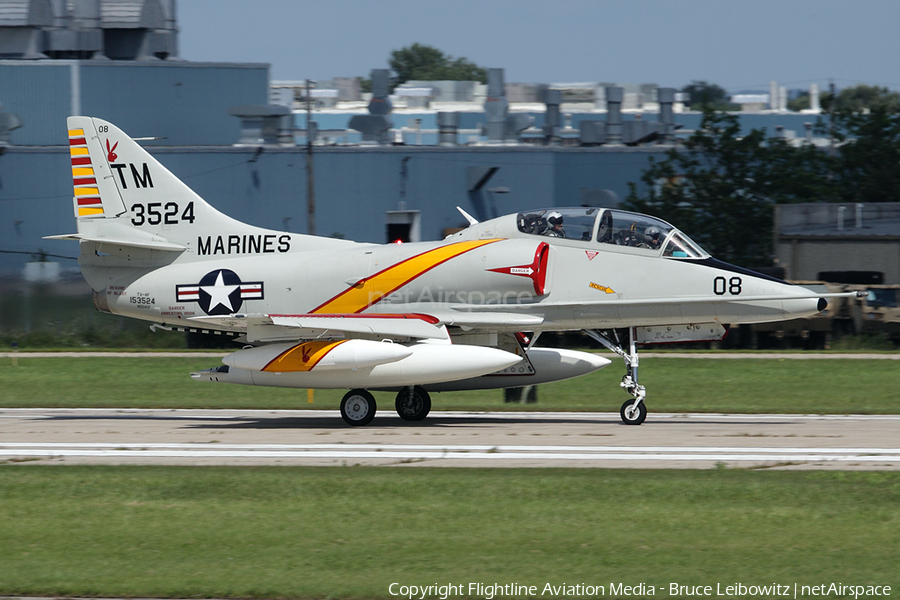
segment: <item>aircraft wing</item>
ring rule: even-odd
[[[194,317],[189,320],[202,324],[213,325],[245,332],[250,343],[314,339],[339,334],[349,338],[373,336],[387,338],[450,339],[441,321],[429,315],[411,313],[407,314],[361,315],[357,314],[334,314],[326,315],[310,314],[288,315],[230,315]]]
[[[544,322],[544,318],[536,315],[507,312],[482,312],[475,310],[458,311],[454,310],[429,312],[444,325],[460,327],[466,329],[501,329],[513,331],[523,331],[540,325]]]
[[[437,314],[404,313],[400,314],[335,314],[327,315],[311,314],[289,315],[230,315],[193,317],[189,319],[199,324],[212,325],[245,332],[250,343],[320,338],[339,333],[346,337],[366,337],[371,336],[388,338],[435,339],[445,340],[449,338],[445,325],[457,326],[466,329],[498,329],[520,330],[532,328],[544,322],[542,317],[527,314],[468,312],[458,313],[448,311]]]

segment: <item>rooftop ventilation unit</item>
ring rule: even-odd
[[[177,56],[177,25],[175,17],[175,0],[0,0],[0,58],[38,58],[71,59],[110,58],[121,60],[165,59]]]
[[[368,107],[370,115],[356,115],[350,119],[348,127],[362,133],[363,141],[376,142],[384,144],[390,143],[390,129],[394,124],[388,116],[392,111],[392,105],[388,96],[389,88],[389,71],[385,69],[375,69],[371,71],[373,95]]]

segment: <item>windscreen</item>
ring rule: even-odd
[[[596,238],[599,243],[642,249],[659,255],[660,249],[664,249],[661,256],[671,258],[703,258],[707,254],[685,235],[666,222],[648,215],[606,208],[601,216]]]
[[[528,234],[585,241],[643,250],[648,254],[667,258],[686,259],[706,258],[708,254],[687,236],[663,220],[647,215],[614,209],[584,208],[552,208],[522,212],[517,215],[517,226],[520,232]],[[596,226],[596,236],[593,229],[599,216],[599,222]]]

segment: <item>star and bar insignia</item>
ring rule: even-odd
[[[203,276],[198,284],[176,284],[176,301],[180,303],[187,302],[198,302],[202,310],[209,315],[221,315],[232,314],[238,311],[242,305],[244,300],[259,299],[264,299],[263,282],[242,282],[236,272],[226,269],[220,269],[210,272]]]

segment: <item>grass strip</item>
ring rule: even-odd
[[[668,412],[805,413],[822,414],[898,414],[897,383],[900,378],[900,361],[885,360],[693,359],[665,357],[641,359],[640,380],[648,389],[647,403],[651,411]],[[191,381],[188,373],[220,364],[216,358],[122,357],[54,358],[17,358],[18,366],[12,366],[12,358],[0,359],[0,407],[197,408],[258,408],[262,409],[337,408],[345,390],[316,390],[314,404],[308,404],[305,390],[217,384]],[[538,386],[538,403],[528,404],[504,403],[501,389],[434,394],[434,410],[490,410],[617,411],[628,396],[618,387],[624,368],[619,361],[593,374],[566,381]],[[382,410],[392,409],[394,393],[375,393]]]
[[[607,586],[619,582],[667,587],[672,581],[692,585],[844,583],[890,585],[900,590],[896,551],[900,544],[900,472],[814,472],[558,469],[454,469],[35,466],[0,466],[0,594],[132,597],[388,598],[391,582],[421,585],[451,583],[590,584]]]

